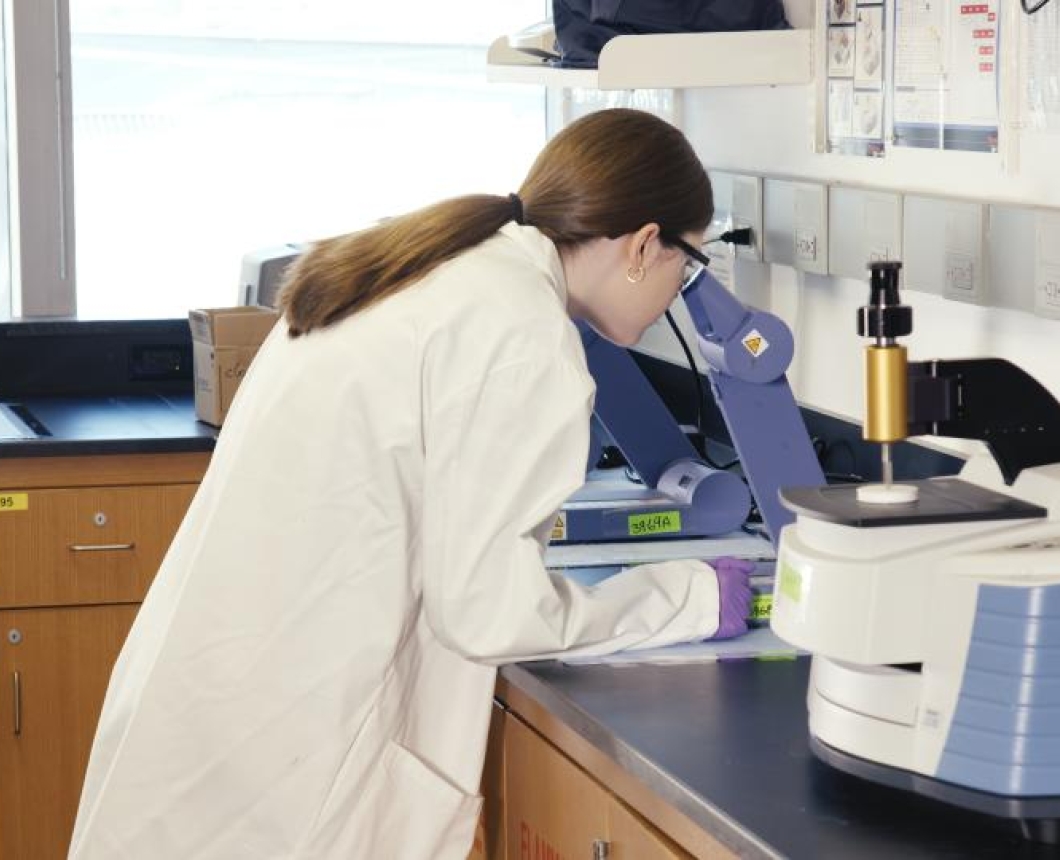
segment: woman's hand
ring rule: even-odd
[[[729,557],[722,557],[710,562],[717,576],[719,596],[719,623],[717,631],[712,638],[723,639],[735,637],[747,632],[752,599],[752,592],[748,580],[749,576],[755,569],[755,562]]]

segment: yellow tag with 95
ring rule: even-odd
[[[28,493],[0,493],[0,513],[12,511],[23,511],[28,509]]]
[[[628,534],[633,537],[658,534],[677,533],[681,532],[681,520],[680,511],[674,510],[663,511],[629,515],[628,520]]]

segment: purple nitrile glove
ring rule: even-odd
[[[748,578],[755,568],[754,562],[747,560],[730,557],[721,557],[710,563],[716,573],[719,593],[719,625],[717,631],[712,638],[717,639],[733,638],[747,632],[747,622],[751,610],[752,594]]]

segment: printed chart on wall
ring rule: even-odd
[[[1033,14],[1021,16],[1022,38],[1023,75],[1026,82],[1024,110],[1028,126],[1035,129],[1056,131],[1060,130],[1060,4],[1053,2],[1043,7]]]
[[[828,151],[837,153],[880,157],[884,154],[885,92],[884,85],[884,72],[886,64],[885,5],[882,1],[828,0],[827,75],[827,110]]]
[[[936,149],[996,152],[998,147],[998,102],[999,0],[969,3],[952,0],[895,0],[893,103],[893,143],[898,146]]]

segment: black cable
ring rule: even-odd
[[[831,483],[835,482],[842,483],[851,483],[858,484],[867,483],[867,479],[863,476],[853,473],[841,473],[826,471],[824,475],[826,482]]]
[[[1021,5],[1024,12],[1029,15],[1037,13],[1051,1],[1049,0],[1039,0],[1032,5],[1028,4],[1028,0],[1021,0]]]
[[[696,392],[696,429],[700,437],[704,439],[703,449],[699,452],[707,465],[716,470],[723,471],[731,468],[739,463],[738,458],[726,464],[719,464],[708,455],[705,449],[705,441],[703,407],[705,399],[701,378],[689,347],[685,339],[672,315],[671,311],[667,310],[665,316],[669,325],[680,345],[687,361],[694,381]]]
[[[749,227],[741,227],[732,229],[724,232],[714,239],[708,241],[707,245],[716,242],[723,242],[737,245],[748,246],[753,245],[753,230]]]
[[[868,479],[854,471],[857,465],[856,455],[853,447],[849,441],[844,439],[837,439],[830,443],[819,437],[812,437],[811,443],[819,464],[828,483],[840,482],[845,483],[866,483]],[[845,450],[850,458],[849,471],[844,471],[828,468],[828,464],[833,458],[837,450]]]
[[[701,379],[690,349],[673,316],[671,310],[666,310],[665,316],[670,327],[681,347],[693,376],[696,392],[697,409],[696,414],[696,429],[702,434],[704,425],[703,414],[704,393]]]

